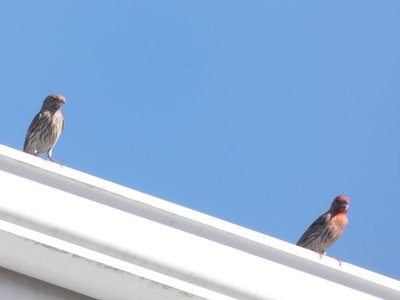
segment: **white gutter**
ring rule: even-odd
[[[399,281],[344,263],[340,267],[336,260],[326,257],[320,260],[317,254],[285,242],[121,186],[32,156],[10,148],[0,145],[0,179],[1,185],[0,218],[0,266],[43,280],[98,299],[325,299],[333,299],[339,297],[346,299],[400,299],[400,285]]]

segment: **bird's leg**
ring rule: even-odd
[[[48,153],[47,151],[47,156],[51,162],[52,162],[56,163],[60,165],[60,167],[63,167],[63,164],[57,162],[52,159],[51,155],[51,151],[49,151]]]
[[[339,266],[342,266],[342,260],[340,258],[337,258],[337,257],[332,257],[332,258],[336,259],[339,262]],[[331,257],[331,256],[330,256]]]
[[[48,152],[47,150],[47,157],[48,157],[50,161],[54,162],[54,161],[51,156],[52,156],[52,150],[51,148]]]
[[[342,260],[336,257],[328,256],[335,259],[339,262],[339,266],[343,265],[342,264]],[[323,251],[319,252],[320,258],[321,259],[323,255],[327,256],[325,250],[321,250]]]
[[[338,260],[339,264],[339,266],[342,266],[342,262],[341,259],[337,258],[336,259]]]

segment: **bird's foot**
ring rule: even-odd
[[[339,266],[342,266],[342,260],[336,257],[331,257],[337,260],[339,264]]]
[[[323,249],[323,251],[319,252],[320,260],[324,254],[324,256],[327,256],[335,259],[339,262],[339,266],[342,266],[342,260],[336,257],[326,255],[326,253]]]

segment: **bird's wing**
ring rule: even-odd
[[[298,242],[297,241],[297,245],[308,248],[307,247],[307,245],[311,245],[316,239],[321,238],[321,235],[325,234],[322,232],[326,229],[326,225],[328,222],[330,218],[330,212],[328,211],[313,222],[300,238]]]
[[[65,121],[64,123],[64,118],[62,118],[62,124],[61,131],[65,130],[64,129]]]
[[[24,152],[26,149],[29,138],[31,134],[35,129],[39,123],[39,122],[43,115],[40,111],[39,113],[36,114],[36,115],[32,121],[28,129],[25,140],[24,145]]]

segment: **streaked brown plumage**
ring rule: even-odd
[[[308,229],[306,230],[297,243],[297,245],[317,252],[324,255],[326,249],[332,245],[341,235],[348,221],[347,218],[347,213],[349,205],[349,199],[345,196],[337,196],[333,201],[330,210],[325,213],[312,223]]]
[[[24,144],[23,151],[36,156],[43,153],[47,153],[48,158],[52,161],[52,151],[59,138],[64,127],[64,119],[61,112],[61,108],[66,102],[64,96],[57,94],[48,95],[43,102],[40,112],[33,119],[28,129]]]

